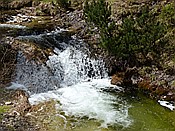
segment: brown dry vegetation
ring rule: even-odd
[[[4,87],[3,86],[11,81],[11,76],[15,68],[16,56],[16,54],[17,52],[11,48],[11,46],[7,44],[4,44],[1,40],[0,47],[0,87]]]

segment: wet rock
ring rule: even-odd
[[[25,41],[19,40],[17,40],[17,39],[13,41],[12,47],[17,50],[19,50],[23,52],[27,59],[28,60],[30,61],[31,60],[35,61],[37,63],[41,63],[39,64],[45,63],[48,59],[49,56],[53,54],[53,52],[52,48],[46,47],[43,46],[45,45],[37,45],[37,43],[31,42],[28,41],[28,42],[24,40]]]
[[[137,93],[137,88],[136,88],[139,81],[141,81],[140,76],[138,74],[137,68],[135,67],[131,68],[127,68],[126,71],[122,72],[118,72],[112,76],[111,83],[112,84],[117,85],[125,88],[124,89],[124,90],[126,94],[131,94],[129,95],[135,96]]]
[[[0,17],[0,22],[4,23],[4,22],[8,21],[11,17],[10,15],[6,14],[1,14]]]
[[[174,101],[175,99],[175,94],[174,89],[172,89],[167,85],[166,87],[164,84],[160,85],[160,84],[147,79],[144,79],[138,83],[138,87],[140,91],[141,90],[152,98],[159,100],[161,100]]]
[[[124,79],[125,80],[129,80],[130,82],[130,80],[133,81],[131,79],[133,75],[137,74],[138,70],[137,71],[137,67],[132,67],[134,68],[127,68],[125,72]],[[131,82],[131,83],[132,83],[133,82]]]

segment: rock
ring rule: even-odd
[[[109,67],[109,74],[110,76],[116,73],[117,69],[117,67],[113,65]]]
[[[1,112],[0,119],[0,131],[10,131],[14,130],[19,131],[35,131],[39,130],[39,127],[35,125],[37,124],[32,122],[34,121],[30,121],[30,120],[29,116],[25,116],[29,110],[31,106],[30,105],[28,101],[28,95],[26,92],[18,90],[19,91],[11,90],[1,89],[0,94],[0,103],[5,103],[4,101],[6,101],[6,105],[4,106],[7,107],[7,110],[2,114]],[[3,107],[4,105],[4,104],[2,105]]]
[[[149,80],[144,80],[138,83],[138,88],[142,90],[151,90],[151,92],[153,88],[152,87]]]
[[[39,43],[29,42],[29,39],[28,42],[24,40],[14,40],[13,44],[12,42],[12,47],[17,50],[21,50],[24,54],[26,56],[27,60],[34,60],[36,63],[43,64],[47,61],[49,56],[53,54],[53,51],[50,45],[50,49],[48,44],[48,48],[46,44],[45,48],[44,45],[39,45]]]
[[[16,51],[12,49],[10,44],[6,44],[3,40],[0,39],[0,59],[1,57],[0,66],[0,85],[3,84],[8,84],[11,80],[11,76],[14,71],[15,67],[16,57],[17,52]]]
[[[5,22],[7,21],[12,17],[8,14],[3,14],[3,12],[0,16],[0,22],[4,23]]]
[[[9,24],[10,23],[14,24],[12,23],[22,24],[27,23],[28,21],[28,23],[33,21],[33,20],[37,18],[33,16],[28,16],[20,14],[15,15],[17,16],[11,16],[14,17],[10,20],[6,22]]]
[[[124,72],[119,72],[113,75],[112,77],[111,84],[118,85],[126,87],[130,87],[134,84],[138,84],[136,83],[140,80],[136,80],[139,79],[137,72],[137,71],[136,67],[132,67],[134,68],[126,68],[128,69]]]
[[[135,67],[131,68],[127,68],[125,72],[123,83],[124,86],[132,86],[134,84],[138,84],[136,83],[140,80],[137,68]]]
[[[10,9],[19,9],[23,7],[33,6],[32,5],[32,0],[27,0],[17,1],[15,0],[13,1],[8,5]]]

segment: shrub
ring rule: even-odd
[[[145,5],[147,6],[142,7],[141,11],[137,16],[133,16],[130,18],[125,18],[122,25],[122,30],[119,32],[123,32],[124,37],[127,37],[123,41],[128,44],[129,48],[130,47],[128,51],[130,56],[133,52],[136,56],[139,53],[141,53],[146,60],[147,58],[148,53],[151,53],[156,55],[160,55],[162,50],[165,46],[165,39],[163,39],[164,36],[166,32],[166,27],[158,21],[156,15],[152,12],[150,11],[149,6]],[[131,21],[128,23],[132,23],[130,25],[126,24],[129,22],[127,21]],[[127,39],[130,38],[130,41]]]
[[[90,24],[90,25],[94,25],[99,28],[101,39],[101,46],[109,50],[111,50],[112,45],[109,44],[114,40],[113,33],[114,29],[115,31],[115,25],[113,21],[110,17],[111,17],[111,6],[107,3],[109,2],[105,2],[105,0],[94,0],[92,1],[86,1],[85,3],[84,10],[84,14],[86,22]]]
[[[151,6],[146,4],[143,6],[138,8],[137,12],[133,13],[132,11],[122,16],[122,21],[121,25],[115,25],[114,21],[111,17],[111,6],[104,0],[93,0],[91,1],[86,1],[84,8],[84,14],[86,22],[93,26],[97,27],[99,30],[101,41],[100,45],[104,48],[108,50],[108,52],[114,55],[123,60],[127,60],[129,64],[135,65],[136,64],[155,64],[158,66],[163,54],[171,54],[174,49],[175,45],[169,44],[170,39],[174,38],[173,32],[174,30],[175,18],[174,5],[171,3],[169,3],[163,7],[159,6],[159,10],[154,10]]]
[[[160,18],[162,21],[160,22],[162,22],[168,26],[169,27],[175,27],[175,5],[174,7],[173,3],[168,3],[170,4],[165,5],[162,9],[160,16]]]
[[[107,27],[109,22],[110,22],[111,10],[111,8],[105,0],[94,0],[90,2],[86,1],[85,4],[84,10],[84,14],[86,21],[91,23],[92,22],[96,25],[94,26],[100,27],[98,28]]]

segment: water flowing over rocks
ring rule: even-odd
[[[118,124],[122,126],[128,126],[131,124],[132,120],[129,119],[128,114],[128,109],[130,106],[124,101],[109,94],[103,93],[100,91],[104,91],[108,92],[108,87],[111,87],[110,90],[121,91],[119,87],[111,85],[107,74],[107,70],[104,63],[102,59],[93,58],[93,56],[83,41],[78,39],[74,36],[68,37],[70,39],[66,39],[64,36],[64,31],[52,32],[38,35],[20,36],[16,37],[16,39],[12,41],[12,45],[22,51],[19,51],[17,56],[16,71],[14,74],[14,79],[12,85],[7,88],[12,89],[21,89],[25,91],[30,95],[29,99],[30,103],[35,103],[45,101],[43,100],[55,99],[60,102],[60,107],[67,116],[71,115],[76,117],[80,117],[80,114],[91,119],[95,119],[98,121],[105,121],[100,125],[103,127],[108,127],[108,125]],[[46,53],[41,47],[48,49],[47,44],[49,47],[53,46],[52,52]],[[44,53],[47,55],[47,59],[44,59],[45,62],[40,62]],[[115,104],[119,106],[113,109],[112,102],[115,101]],[[92,102],[93,99],[98,99],[93,101],[93,104],[89,105],[89,102]],[[102,109],[102,111],[98,111],[99,105]],[[83,105],[84,108],[81,106],[76,107],[77,103],[79,105]],[[86,102],[81,103],[86,97]],[[26,110],[31,108],[26,105]],[[94,109],[90,111],[87,107]],[[73,108],[77,107],[76,112]],[[32,54],[33,50],[37,52]],[[67,105],[70,103],[76,103],[74,104]],[[19,109],[20,105],[18,105],[17,110]],[[111,109],[112,113],[108,113]],[[41,48],[43,50],[39,53]],[[120,119],[116,119],[117,116]],[[99,96],[101,96],[99,101]],[[23,110],[19,112],[24,112]],[[60,39],[63,37],[64,39]],[[29,42],[22,42],[27,41]],[[27,43],[32,42],[34,43]]]
[[[50,2],[50,3],[37,2],[28,0],[22,2],[18,1],[9,2],[9,8],[14,8],[19,9],[9,13],[10,15],[2,11],[1,21],[4,22],[8,21],[9,23],[14,24],[13,29],[21,26],[22,25],[30,28],[24,31],[20,32],[21,31],[9,30],[13,33],[10,35],[31,35],[33,29],[36,34],[40,34],[44,32],[48,32],[53,29],[57,26],[62,27],[69,30],[70,34],[74,34],[78,37],[83,38],[87,41],[91,43],[90,46],[93,53],[92,54],[93,57],[103,57],[106,64],[106,66],[109,70],[109,75],[113,75],[117,72],[126,72],[127,68],[127,62],[119,61],[121,60],[116,60],[115,56],[112,56],[97,46],[98,41],[99,37],[98,34],[98,30],[94,29],[97,35],[91,35],[87,33],[89,29],[83,18],[83,11],[80,7],[75,10],[71,10],[65,11],[56,6],[55,3]],[[122,12],[126,11],[126,13],[133,12],[137,14],[138,10],[137,8],[140,4],[144,5],[148,1],[134,2],[126,2],[126,1],[122,4],[118,1],[113,3],[112,7],[115,7],[117,4],[118,9],[114,11],[113,17],[115,17],[115,21],[120,21],[122,16]],[[35,51],[27,55],[34,60],[34,54],[39,51],[37,61],[47,61],[49,53],[53,54],[53,46],[49,44],[47,45],[52,47],[40,52],[36,45],[34,44]],[[122,75],[127,78],[121,81],[127,85],[127,83],[131,84],[135,84],[142,79],[147,78],[142,73],[137,79],[135,74],[131,76]],[[172,75],[169,81],[169,78],[164,72],[163,78],[168,79],[168,82],[162,82],[164,83],[168,83],[168,86],[174,91],[174,86],[173,81],[174,77]],[[158,83],[154,84],[157,80],[161,78],[156,78],[155,82],[152,83],[152,85],[161,85]],[[157,3],[152,2],[153,7],[157,7]],[[37,16],[42,16],[46,15],[50,16],[42,18]],[[174,94],[171,90],[168,94]],[[140,73],[143,69],[138,69]],[[24,7],[24,5],[31,6],[29,7]],[[34,11],[38,8],[39,12]],[[113,81],[112,81],[113,84],[118,83]],[[22,42],[17,42],[18,40],[14,43],[20,43]],[[166,4],[166,1],[161,3]],[[113,78],[116,77],[117,80],[116,74]],[[169,88],[165,88],[165,90],[169,89]],[[15,24],[20,24],[19,26]],[[30,45],[32,43],[27,43]],[[161,74],[160,72],[156,74]],[[148,75],[149,78],[152,77]],[[125,10],[122,8],[125,7]],[[161,75],[158,76],[161,77]],[[25,51],[28,52],[30,51]]]
[[[39,90],[45,91],[43,86],[52,88],[51,87],[59,86],[59,83],[64,80],[62,77],[66,77],[64,78],[71,83],[71,78],[74,82],[73,75],[78,80],[80,76],[80,78],[86,77],[93,78],[100,77],[104,77],[106,76],[104,72],[105,68],[103,64],[101,66],[102,61],[98,63],[93,60],[89,59],[90,53],[83,42],[67,36],[67,37],[64,36],[64,32],[58,32],[60,31],[57,32],[37,35],[33,36],[34,35],[28,36],[20,36],[16,38],[16,39],[24,41],[26,40],[30,42],[31,41],[35,42],[33,43],[34,44],[30,43],[23,42],[25,43],[19,43],[19,41],[15,41],[13,42],[13,46],[19,48],[22,52],[21,54],[19,51],[17,61],[19,61],[19,67],[17,62],[17,71],[19,71],[19,77],[17,72],[17,81],[21,81],[22,83],[20,84],[24,84],[25,77],[35,76],[36,75],[39,81],[37,82],[35,78],[33,79],[32,77],[34,83],[40,83],[42,86],[40,89],[38,84],[37,86]],[[47,67],[41,67],[34,63],[32,65],[32,61],[37,63],[38,62],[45,65]],[[47,80],[45,84],[40,82],[44,82],[42,76],[46,76],[45,80]],[[53,77],[55,73],[55,75],[60,75],[57,79]],[[54,85],[48,81],[53,81],[53,83],[58,83],[58,84]],[[69,64],[67,68],[64,64]],[[31,80],[26,83],[31,84]],[[59,61],[60,57],[63,61]],[[87,54],[80,53],[82,52],[82,51]],[[57,63],[56,59],[59,59]],[[52,85],[46,85],[50,83]],[[30,62],[25,62],[27,60]],[[54,78],[56,80],[55,82],[54,82]],[[77,49],[81,51],[77,51],[77,50]],[[71,59],[73,60],[71,63]],[[29,73],[30,75],[26,74]],[[25,57],[23,55],[24,53]],[[65,56],[68,55],[67,57]],[[51,69],[54,68],[56,69]],[[63,71],[65,70],[66,72]],[[23,76],[24,78],[21,77]]]
[[[4,115],[4,118],[0,124],[0,130],[7,130],[7,125],[12,125],[15,129],[24,130],[26,126],[28,130],[39,130],[38,126],[31,122],[27,116],[31,116],[43,111],[45,106],[39,105],[39,107],[30,105],[28,98],[32,104],[46,100],[55,99],[59,101],[59,103],[55,104],[59,109],[60,106],[64,113],[68,115],[80,116],[82,111],[84,116],[90,119],[97,119],[103,122],[101,126],[106,127],[111,124],[117,124],[128,127],[132,122],[128,115],[128,110],[130,107],[125,100],[113,96],[106,93],[106,92],[110,92],[114,93],[123,92],[137,93],[137,90],[141,90],[153,98],[159,101],[164,106],[169,105],[164,100],[170,101],[171,109],[174,110],[175,92],[174,62],[170,63],[172,68],[162,71],[155,68],[157,67],[137,67],[129,67],[127,61],[119,61],[116,57],[111,55],[97,45],[99,42],[99,32],[97,28],[92,30],[97,34],[91,35],[87,33],[90,29],[83,19],[83,11],[80,7],[73,11],[64,11],[52,3],[33,2],[30,0],[26,0],[22,1],[14,1],[5,5],[0,2],[0,8],[7,9],[16,9],[10,12],[2,10],[0,18],[0,29],[3,33],[0,34],[0,42],[9,46],[6,51],[11,52],[11,53],[5,57],[11,57],[12,63],[8,63],[1,58],[1,62],[6,62],[6,65],[10,65],[10,72],[6,73],[1,71],[0,74],[7,74],[8,79],[6,82],[1,80],[1,83],[4,82],[0,87],[4,87],[4,85],[9,88],[18,89],[13,94],[17,100],[15,101],[10,101],[10,106],[13,106],[13,110]],[[115,20],[119,25],[121,18],[120,14],[123,10],[118,10],[113,14],[117,16]],[[128,6],[127,1],[122,4],[119,2],[113,4],[131,9],[136,8],[133,6]],[[108,75],[113,77],[110,84],[110,79],[105,79]],[[84,105],[82,109],[76,107],[73,105]],[[81,38],[90,44],[85,45],[83,41],[77,38]],[[101,79],[100,83],[94,82],[93,79]],[[104,109],[104,111],[96,112],[98,108]],[[5,101],[2,104],[7,106],[9,101]],[[115,105],[120,108],[115,109],[110,105]],[[114,85],[125,87],[125,89],[118,87]],[[133,4],[140,6],[140,3]],[[14,83],[9,84],[12,80]],[[66,88],[59,89],[64,86]],[[91,107],[91,111],[87,110]],[[65,116],[58,114],[64,118]],[[27,96],[32,94],[32,97]],[[85,88],[78,88],[81,86]],[[112,112],[110,113],[103,113],[105,112]],[[101,99],[99,101],[99,95]],[[84,99],[86,103],[83,103]],[[79,95],[81,92],[82,96]]]

